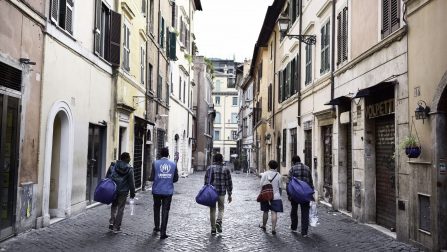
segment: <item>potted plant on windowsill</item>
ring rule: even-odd
[[[417,142],[417,138],[411,135],[409,136],[408,136],[402,141],[400,145],[405,151],[406,155],[410,158],[417,158],[420,156],[421,152],[421,147],[418,141]]]

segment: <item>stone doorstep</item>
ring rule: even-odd
[[[376,224],[369,224],[365,223],[364,225],[371,227],[384,234],[387,235],[396,240],[396,233],[394,232],[392,232],[384,227],[380,226]]]

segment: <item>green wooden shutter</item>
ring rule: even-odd
[[[170,32],[169,35],[169,47],[170,45],[169,52],[169,58],[174,61],[178,60],[177,59],[176,52],[176,41],[177,37],[175,32]]]
[[[109,11],[111,12],[111,16],[110,37],[110,62],[114,67],[118,67],[120,64],[120,42],[121,28],[120,30],[121,24],[121,15],[118,13],[113,11]]]
[[[95,21],[94,40],[94,52],[99,55],[102,55],[101,48],[101,33],[105,31],[101,31],[101,18],[102,4],[102,0],[96,0],[95,7]]]

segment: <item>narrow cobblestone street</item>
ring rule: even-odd
[[[333,212],[323,206],[319,207],[320,226],[311,228],[309,238],[304,238],[298,233],[294,233],[289,230],[290,221],[289,217],[290,205],[283,194],[285,212],[279,215],[276,237],[271,234],[270,223],[265,234],[258,226],[262,216],[255,198],[258,192],[258,178],[253,175],[237,174],[233,173],[234,188],[232,204],[226,204],[223,226],[223,233],[214,237],[210,235],[209,218],[208,208],[196,204],[194,199],[196,194],[201,187],[204,173],[197,173],[186,178],[181,178],[176,186],[171,209],[168,230],[170,237],[166,240],[160,240],[158,235],[153,235],[152,197],[150,191],[141,192],[137,194],[138,201],[135,207],[135,215],[130,216],[129,206],[126,207],[121,234],[114,234],[107,229],[110,206],[103,205],[90,209],[83,213],[45,228],[24,233],[19,235],[0,244],[0,251],[418,251],[418,249],[397,241],[365,225],[358,224],[348,217],[338,212]]]

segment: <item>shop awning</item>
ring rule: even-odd
[[[370,96],[376,94],[384,89],[392,87],[398,83],[397,81],[385,81],[371,87],[363,89],[358,90],[357,94],[352,98],[358,98]]]
[[[346,96],[341,96],[336,98],[335,98],[330,101],[329,102],[324,104],[325,105],[335,105],[339,106],[340,105],[349,104],[351,102],[351,98]]]

